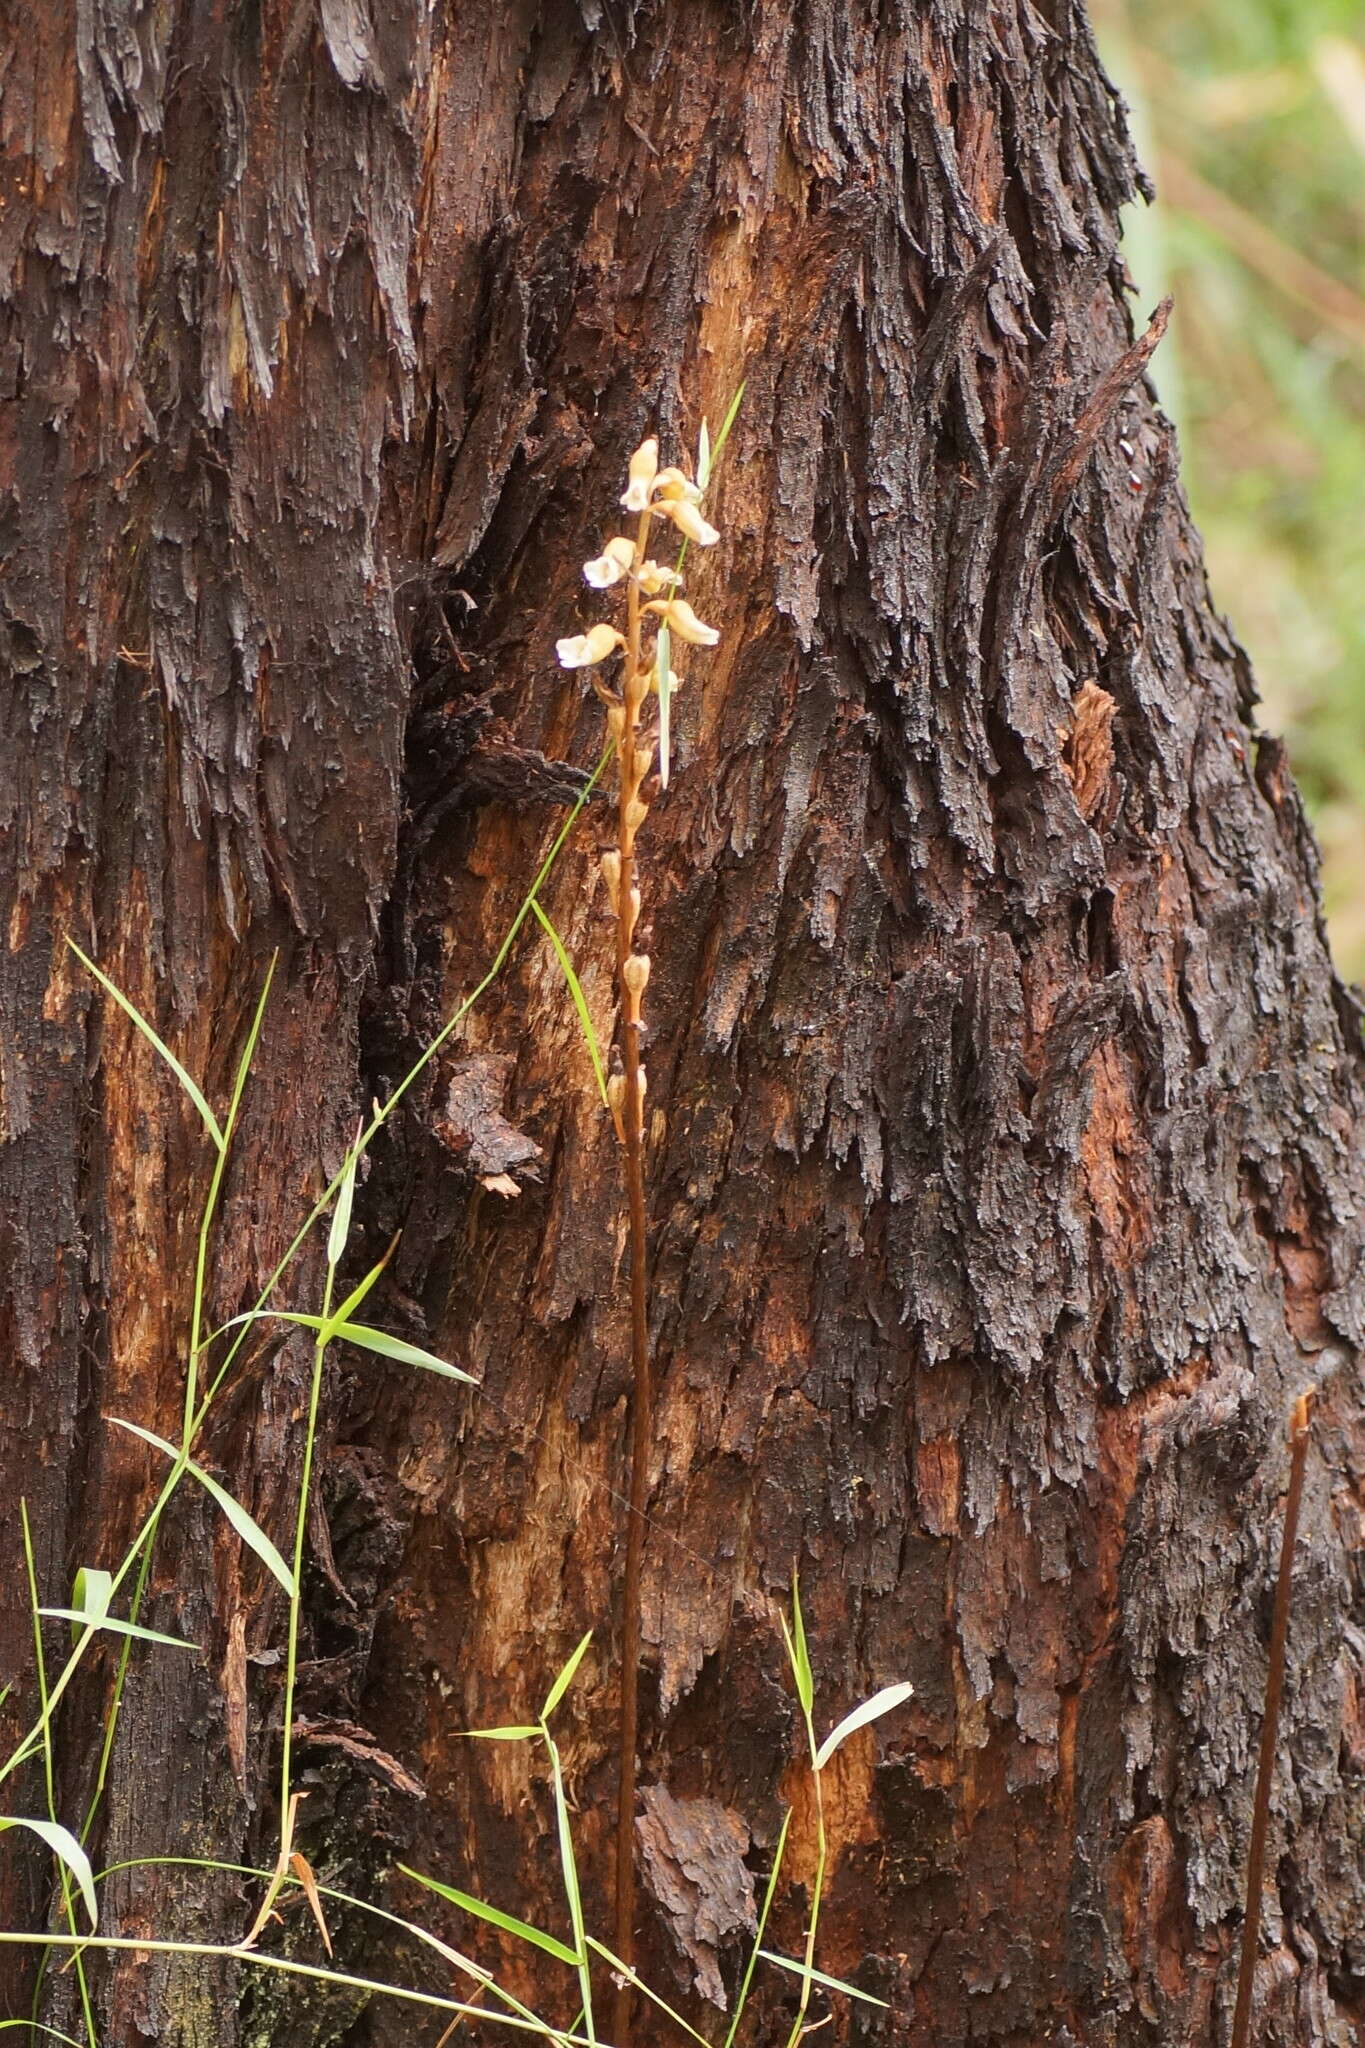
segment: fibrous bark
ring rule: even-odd
[[[679,0],[163,8],[85,0],[10,22],[3,102],[5,845],[0,1331],[13,1372],[0,1441],[0,1499],[29,1496],[45,1592],[118,1544],[154,1477],[103,1413],[163,1428],[179,1413],[186,1243],[203,1156],[165,1074],[65,952],[77,937],[221,1093],[268,956],[282,956],[214,1278],[222,1314],[246,1306],[369,1103],[485,968],[601,735],[597,709],[551,662],[630,448],[655,424],[670,455],[748,379],[719,494],[727,543],[692,579],[725,640],[677,703],[677,769],[649,830],[651,1288],[659,1409],[646,1564],[644,1954],[670,1997],[733,1975],[744,1885],[794,1793],[798,1879],[810,1855],[776,1615],[798,1562],[825,1714],[906,1675],[915,1701],[843,1755],[829,1797],[837,1854],[822,1962],[891,2002],[855,2022],[864,2041],[1189,2045],[1226,2037],[1290,1395],[1321,1386],[1303,1522],[1256,2027],[1266,2045],[1348,2043],[1363,2011],[1359,1031],[1322,942],[1311,843],[1278,745],[1255,732],[1247,664],[1214,607],[1128,309],[1116,224],[1136,180],[1121,112],[1074,6]],[[404,1228],[376,1310],[480,1375],[481,1396],[351,1367],[332,1380],[302,1690],[309,1855],[366,1889],[392,1854],[540,1919],[552,1911],[544,1800],[517,1751],[457,1741],[461,1727],[523,1717],[586,1625],[599,1631],[564,1730],[594,1899],[609,1887],[614,1608],[627,1395],[620,1162],[552,952],[530,941],[380,1149],[358,1213],[376,1250]],[[195,1634],[205,1659],[139,1659],[115,1754],[101,1855],[269,1853],[279,1602],[209,1508],[184,1500],[162,1541],[151,1620]],[[248,1973],[127,1962],[99,1980],[110,2042],[397,2041],[407,2022],[253,1988]],[[307,1351],[288,1341],[255,1353],[205,1450],[272,1529],[287,1521]],[[610,828],[592,809],[545,895],[607,1036],[613,927],[591,877]],[[133,1871],[107,1888],[110,1921],[237,1934],[253,1910],[220,1881]],[[29,1681],[17,1531],[4,1524],[0,1677]],[[40,1924],[49,1872],[4,1840],[4,1922]],[[62,1727],[66,1797],[88,1790],[97,1686]],[[517,1200],[481,1187],[480,1147],[512,1132]]]

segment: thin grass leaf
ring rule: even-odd
[[[533,2013],[524,2018],[408,1986],[360,1976],[331,1967],[306,1964],[291,1957],[245,1950],[238,1944],[167,1940],[140,1934],[132,1936],[65,1935],[49,1931],[31,1933],[0,1928],[0,1945],[140,1955],[175,1955],[217,1959],[374,1996],[382,1996],[446,2014],[453,2014],[564,2044],[562,2048],[600,2048],[594,2040],[561,2031]]]
[[[465,1383],[479,1384],[473,1376],[418,1346],[366,1325],[341,1322],[302,1312],[255,1310],[233,1319],[234,1323],[271,1320],[285,1322],[319,1333],[326,1327],[331,1339],[340,1339],[376,1354]]]
[[[498,1983],[490,1971],[418,1923],[350,1893],[318,1883],[319,1896],[397,1928],[414,1941],[433,1950],[454,1967],[473,1978],[490,1995],[501,2000],[510,2012],[560,2048],[570,2048],[573,2031],[549,2027],[529,2008]],[[96,1873],[96,1885],[122,1870],[137,1868],[192,1868],[268,1881],[272,1873],[256,1867],[207,1858],[160,1856],[121,1860]],[[299,1883],[298,1878],[287,1876],[286,1883]],[[497,2014],[488,2016],[498,2022]]]
[[[333,1270],[340,1265],[349,1235],[356,1178],[360,1155],[358,1147],[363,1126],[359,1126],[354,1144],[348,1155],[329,1230],[327,1250],[327,1263]]]
[[[73,1584],[73,1607],[82,1622],[90,1626],[98,1626],[107,1614],[113,1594],[113,1574],[100,1568],[82,1567],[77,1571]],[[73,1635],[77,1635],[80,1629],[73,1629]]]
[[[550,940],[567,983],[577,1012],[583,1036],[588,1048],[603,1105],[608,1106],[606,1078],[600,1050],[583,989],[559,933],[537,899],[532,896],[531,905],[534,914]]]
[[[27,1829],[41,1839],[67,1868],[75,1879],[88,1912],[92,1929],[98,1925],[98,1910],[91,1866],[85,1851],[72,1833],[59,1823],[48,1820],[15,1816],[0,1816],[0,1832],[15,1827]]]
[[[798,1578],[794,1572],[792,1588],[792,1623],[789,1628],[785,1616],[779,1615],[798,1697],[804,1713],[809,1717],[813,1709],[814,1695],[813,1676],[809,1658],[800,1603]]]
[[[27,2018],[0,2020],[0,2033],[17,2027],[26,2027],[37,2033],[69,2045],[69,2048],[88,2048],[88,2044],[40,2022]]]
[[[625,1979],[703,2048],[712,2048],[708,2038],[696,2030],[670,2005],[630,1966],[626,1964],[602,1943],[588,1934],[587,1945],[606,1962],[610,1968]]]
[[[909,1698],[914,1691],[910,1682],[901,1682],[881,1689],[852,1711],[831,1730],[819,1747],[813,1760],[815,1770],[820,1770],[850,1735],[860,1728],[881,1717]]]
[[[333,1334],[338,1338],[381,1356],[469,1384],[478,1384],[473,1376],[418,1346],[379,1330],[347,1321],[336,1326]]]
[[[554,1681],[547,1696],[541,1711],[541,1723],[545,1722],[562,1699],[573,1679],[592,1640],[593,1631],[589,1630],[582,1638]]]
[[[596,2041],[592,1999],[591,1973],[587,1947],[585,1922],[568,1806],[559,1751],[553,1740],[542,1726],[542,1733],[552,1770],[552,1786],[560,1853],[562,1879],[578,1958],[577,1964],[582,2001],[584,2031],[590,2041]],[[581,1644],[571,1664],[583,1653]]]
[[[355,1309],[360,1306],[380,1279],[398,1243],[398,1234],[394,1235],[381,1258],[363,1277],[339,1306],[329,1311],[326,1320],[326,1328],[319,1331],[320,1342],[324,1345],[330,1342],[340,1326],[350,1320]]]
[[[671,634],[667,624],[660,624],[656,640],[656,690],[658,702],[658,736],[660,783],[662,788],[668,788],[671,752]]]
[[[497,1728],[468,1730],[463,1731],[466,1739],[485,1739],[499,1741],[511,1741],[538,1738],[541,1732],[539,1725],[505,1725]]]
[[[222,1152],[225,1142],[224,1135],[212,1111],[197,1084],[144,1017],[103,971],[68,936],[67,944],[86,969],[94,976],[173,1072],[182,1089],[195,1107],[216,1147]]]
[[[83,1609],[71,1608],[42,1607],[38,1611],[44,1618],[65,1620],[72,1624],[72,1635],[78,1639],[84,1629],[91,1628],[154,1644],[191,1649],[199,1648],[192,1641],[156,1631],[106,1614],[94,1615]]]
[[[743,1978],[740,1985],[723,2048],[731,2048],[744,2015],[755,1970],[762,1951],[761,1945],[778,1885],[793,1813],[789,1807],[784,1815],[769,1877],[757,1922],[754,1939]]]
[[[158,1449],[189,1472],[217,1503],[238,1535],[268,1568],[291,1600],[295,1594],[295,1580],[278,1549],[245,1508],[198,1464],[182,1455],[175,1447],[155,1434],[122,1418],[110,1417],[110,1421]]]
[[[759,1952],[763,1959],[793,1974],[807,1982],[840,1992],[857,2000],[888,2010],[888,2002],[876,1997],[845,1981],[814,1968],[803,1962],[784,1957],[774,1952],[764,1949]]]
[[[434,1893],[493,1926],[546,1953],[566,1966],[577,1970],[580,1963],[579,1956],[555,1937],[485,1902],[399,1863],[401,1872]]]
[[[729,437],[742,402],[748,378],[742,379],[728,407],[711,452],[710,468],[708,476],[713,475]]]

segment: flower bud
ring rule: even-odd
[[[625,645],[624,636],[616,629],[605,623],[593,624],[586,634],[562,638],[556,642],[556,653],[561,666],[570,669],[594,665]]]
[[[650,492],[658,471],[658,439],[651,436],[641,443],[630,459],[627,489],[620,502],[625,509],[637,512],[645,511],[649,505]]]
[[[610,735],[615,739],[619,741],[623,734],[625,722],[625,712],[623,706],[613,703],[607,709],[607,724]]]
[[[627,957],[622,968],[622,975],[626,988],[634,995],[638,996],[643,993],[649,978],[651,964],[650,956],[643,954],[632,954]]]
[[[652,746],[640,746],[635,749],[634,756],[634,766],[637,777],[642,778],[648,773],[653,763],[654,753]]]
[[[632,798],[627,804],[625,810],[625,822],[630,831],[635,832],[644,824],[648,814],[648,806],[638,798]]]
[[[624,1112],[627,1094],[627,1088],[624,1073],[614,1071],[608,1078],[606,1083],[608,1103],[619,1140],[625,1143]]]
[[[618,903],[621,872],[621,864],[619,852],[615,849],[610,849],[602,855],[600,863],[601,872],[612,908],[616,909]]]
[[[701,622],[686,599],[673,599],[652,601],[646,608],[650,613],[657,614],[678,638],[688,644],[708,647],[717,645],[720,637],[718,630]]]

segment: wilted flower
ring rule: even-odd
[[[628,487],[620,502],[625,509],[637,512],[646,511],[650,498],[650,493],[658,472],[658,439],[651,436],[641,443],[630,459],[628,473]]]
[[[717,543],[720,537],[718,530],[704,518],[694,503],[682,498],[664,500],[659,507],[688,539],[701,546],[711,546]]]
[[[625,645],[624,636],[616,629],[605,623],[596,623],[585,634],[561,638],[556,642],[556,653],[561,666],[570,669],[594,665]]]
[[[594,588],[604,589],[612,586],[628,573],[635,560],[635,543],[627,536],[617,536],[607,542],[601,556],[584,564],[583,573],[586,581]]]
[[[686,600],[676,599],[652,602],[646,607],[650,612],[659,615],[663,622],[677,638],[690,645],[712,647],[719,643],[719,631],[701,621]]]

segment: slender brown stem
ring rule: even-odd
[[[643,778],[637,758],[640,712],[648,691],[648,675],[641,673],[641,611],[639,586],[633,579],[629,588],[623,687],[624,720],[619,745],[617,970],[621,1004],[621,1049],[625,1084],[623,1115],[629,1230],[631,1351],[629,1504],[622,1594],[618,1804],[616,1836],[615,1949],[620,1961],[634,1967],[635,1875],[634,1830],[637,1780],[639,1662],[641,1650],[641,1572],[653,1399],[648,1337],[643,1108],[641,1077],[639,995],[627,986],[626,965],[631,955],[639,900],[636,892],[635,813]],[[616,2048],[627,2048],[633,1997],[630,1982],[622,1978],[617,1987],[612,2027]],[[646,558],[651,516],[646,511],[639,520],[637,561]]]
[[[1273,1618],[1247,1874],[1244,1924],[1237,1993],[1230,2048],[1247,2048],[1260,1926],[1261,1902],[1270,1805],[1285,1668],[1285,1656],[1294,1553],[1309,1436],[1309,1416],[1313,1393],[1312,1389],[1295,1402],[1290,1425],[1291,1462]]]

